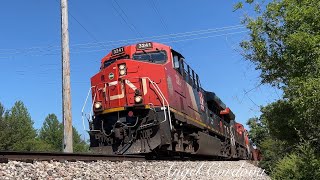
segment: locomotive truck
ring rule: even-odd
[[[248,134],[242,124],[236,122],[234,113],[221,100],[214,92],[203,89],[198,75],[186,62],[183,55],[166,45],[154,42],[144,42],[114,49],[101,60],[100,71],[91,78],[92,105],[93,117],[89,122],[90,146],[91,150],[97,153],[114,154],[158,154],[202,156],[211,156],[223,158],[249,159],[252,155],[252,148],[249,142]]]

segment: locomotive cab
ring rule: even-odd
[[[90,127],[90,135],[91,149],[97,152],[106,153],[128,154],[147,153],[160,145],[160,142],[164,143],[170,140],[169,134],[170,124],[169,125],[170,114],[168,110],[166,75],[166,66],[170,64],[171,54],[169,47],[156,43],[147,42],[113,49],[109,54],[102,59],[101,64],[100,71],[91,78],[93,109],[94,115]],[[159,133],[160,126],[167,126],[168,131]],[[132,143],[137,140],[142,142],[138,143]],[[163,140],[159,140],[161,135]]]
[[[168,53],[168,48],[162,48],[154,47],[155,45],[150,43],[146,43],[150,45],[142,45],[122,47],[115,49],[105,57],[102,59],[100,72],[91,78],[91,85],[93,88],[92,98],[96,106],[100,108],[95,108],[94,111],[98,114],[103,114],[112,111],[113,108],[149,105],[152,103],[155,106],[160,106],[161,102],[153,101],[153,93],[147,91],[150,90],[149,81],[156,83],[162,91],[163,95],[165,95],[166,84],[164,82],[165,77],[164,65],[169,62]]]

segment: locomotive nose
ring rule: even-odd
[[[96,79],[94,86],[96,95],[93,95],[94,103],[97,103],[97,107],[94,107],[95,112],[98,113],[98,112],[107,113],[112,109],[117,108],[122,108],[130,106],[143,106],[144,104],[148,104],[147,96],[148,87],[146,78],[136,76],[139,66],[136,66],[135,62],[129,62],[126,60],[119,60],[109,65],[107,68],[106,68],[101,71]],[[102,107],[100,107],[100,102],[101,104]]]

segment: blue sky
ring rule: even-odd
[[[84,135],[80,113],[90,85],[89,79],[98,71],[100,59],[112,49],[124,45],[149,40],[168,44],[185,56],[186,60],[200,76],[202,86],[207,90],[214,91],[236,115],[236,120],[242,123],[246,122],[248,118],[259,115],[259,105],[265,105],[280,97],[282,93],[269,86],[259,86],[259,73],[250,62],[245,61],[239,54],[241,50],[238,45],[241,40],[248,38],[245,28],[239,27],[241,18],[245,15],[243,11],[232,12],[235,1],[218,1],[206,0],[198,1],[186,0],[182,1],[156,0],[145,0],[129,1],[109,0],[83,1],[69,0],[69,26],[71,54],[71,82],[73,125]],[[44,1],[34,0],[24,1],[12,0],[2,2],[0,9],[0,33],[0,101],[6,108],[10,108],[16,100],[22,100],[28,108],[37,129],[41,127],[44,119],[50,113],[54,113],[62,120],[61,79],[60,23],[60,1]],[[171,39],[162,35],[175,34]],[[217,28],[226,28],[221,30],[211,30]],[[177,33],[193,32],[188,34],[177,34]]]

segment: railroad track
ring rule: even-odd
[[[211,157],[190,157],[186,158],[176,157],[163,157],[151,158],[151,159],[146,156],[140,155],[110,155],[104,154],[82,153],[73,153],[51,152],[30,152],[8,151],[0,151],[0,163],[8,163],[9,160],[14,161],[19,161],[32,163],[35,161],[70,161],[68,162],[83,161],[87,162],[96,161],[153,161],[231,161],[228,159],[215,159]],[[256,166],[259,165],[257,161],[246,160],[247,162],[252,164]],[[232,161],[237,161],[239,160],[230,160]]]
[[[103,154],[81,153],[72,153],[50,152],[28,152],[8,151],[0,151],[0,163],[8,163],[9,160],[16,161],[20,161],[33,163],[35,161],[69,161],[73,162],[74,161],[96,161],[100,160],[105,161],[143,161],[145,160],[145,156],[128,155],[107,155]]]

